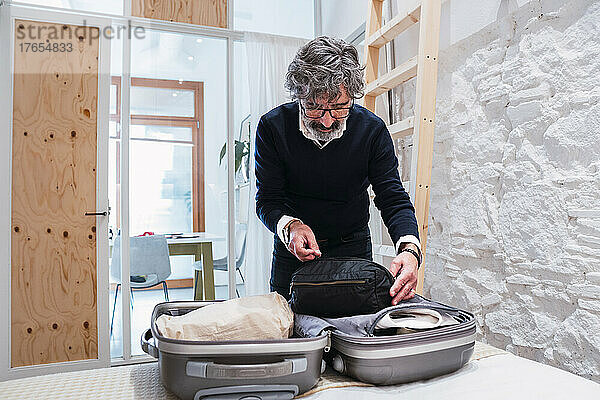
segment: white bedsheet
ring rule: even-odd
[[[301,400],[324,400],[341,399],[345,400],[384,399],[453,400],[513,400],[517,399],[536,400],[600,400],[600,385],[562,370],[509,354],[501,354],[479,360],[472,360],[460,370],[452,374],[430,380],[395,386],[381,387],[351,387],[328,389],[305,397]]]
[[[326,389],[304,397],[300,400],[363,399],[384,399],[404,400],[408,399],[473,400],[491,399],[512,400],[520,399],[533,400],[575,400],[600,399],[600,385],[572,374],[509,354],[502,354],[471,361],[462,369],[452,374],[426,381],[387,387],[350,387]],[[57,374],[0,382],[0,399],[65,400],[98,399],[159,399],[176,400],[175,396],[169,393],[160,383],[157,363],[145,364]]]

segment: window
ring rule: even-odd
[[[157,233],[202,232],[205,227],[203,169],[203,82],[141,78],[132,78],[131,85],[130,165],[131,235],[137,235],[148,231]],[[110,148],[116,169],[110,173],[117,189],[110,203],[115,205],[118,219],[120,199],[118,191],[119,185],[120,119],[120,77],[112,77],[111,96],[115,101],[115,107],[111,107],[110,124]]]

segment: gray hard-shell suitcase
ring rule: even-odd
[[[335,370],[364,382],[380,385],[398,384],[435,377],[456,371],[469,361],[474,349],[476,329],[474,316],[467,312],[415,295],[413,299],[405,301],[374,314],[343,318],[323,319],[305,315],[295,314],[295,330],[300,336],[309,337],[327,332],[330,337],[331,350],[324,357]],[[444,312],[452,316],[459,324],[422,331],[397,335],[381,336],[374,336],[374,327],[386,315],[399,310],[405,310],[412,308],[425,308]]]
[[[151,319],[151,327],[142,334],[141,341],[142,349],[148,354],[158,359],[161,381],[164,386],[183,400],[218,399],[289,399],[312,388],[317,382],[325,366],[322,359],[323,351],[328,342],[328,336],[324,334],[309,338],[293,338],[277,340],[229,341],[216,342],[167,339],[158,332],[155,322],[161,314],[182,315],[204,306],[215,303],[208,301],[197,301],[193,302],[166,302],[155,305]]]

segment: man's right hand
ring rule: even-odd
[[[321,256],[321,252],[319,248],[314,234],[310,227],[298,221],[293,221],[289,227],[290,233],[290,241],[288,245],[288,250],[298,258],[302,262],[313,260]]]

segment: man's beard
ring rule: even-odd
[[[342,123],[336,119],[330,127],[331,130],[324,132],[323,133],[322,129],[328,129],[317,120],[313,120],[309,119],[303,117],[303,123],[311,137],[313,139],[321,141],[327,141],[338,138],[342,136]]]

